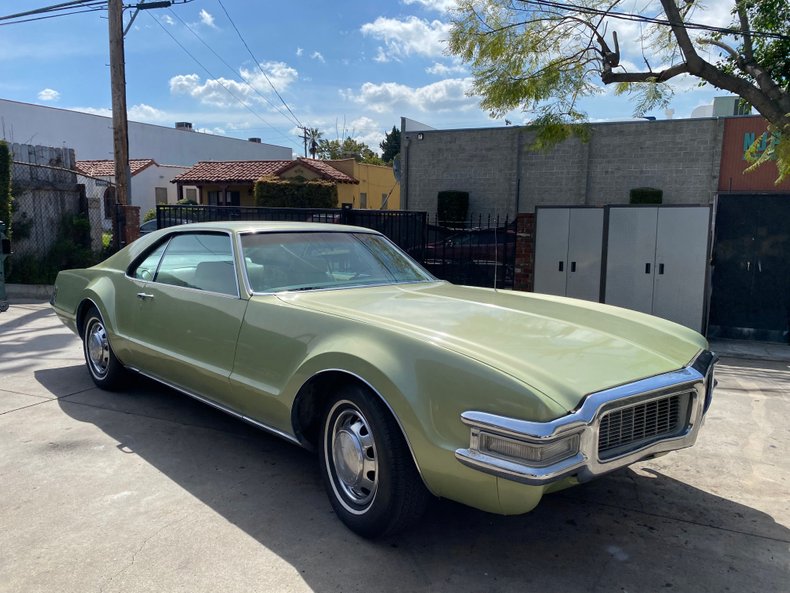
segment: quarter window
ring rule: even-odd
[[[229,295],[238,296],[238,287],[232,253],[230,236],[223,234],[197,233],[177,234],[168,242],[155,249],[136,266],[131,274],[134,278],[170,285],[201,290]]]

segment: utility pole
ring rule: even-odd
[[[126,205],[130,203],[130,178],[127,111],[123,24],[123,9],[122,0],[108,0],[108,7],[111,87],[112,100],[116,198],[117,204]]]
[[[308,130],[306,127],[302,127],[303,134],[302,138],[304,142],[304,156],[306,159],[307,155],[307,141],[309,137],[308,134]]]

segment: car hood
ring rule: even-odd
[[[279,297],[293,305],[324,313],[351,318],[386,330],[400,332],[469,357],[520,380],[569,411],[575,409],[587,394],[681,368],[687,365],[707,343],[698,333],[669,321],[625,309],[580,300],[537,294],[457,286],[442,282],[295,293],[280,293]]]

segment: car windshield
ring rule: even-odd
[[[284,233],[259,233],[242,235],[241,240],[246,270],[250,285],[254,292],[269,292],[318,289],[371,285],[436,281],[433,277],[383,236],[365,233],[323,232],[288,232]]]

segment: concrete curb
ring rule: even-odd
[[[51,298],[54,288],[52,285],[37,285],[15,284],[6,284],[6,291],[9,300],[28,299],[33,299],[47,301]]]

